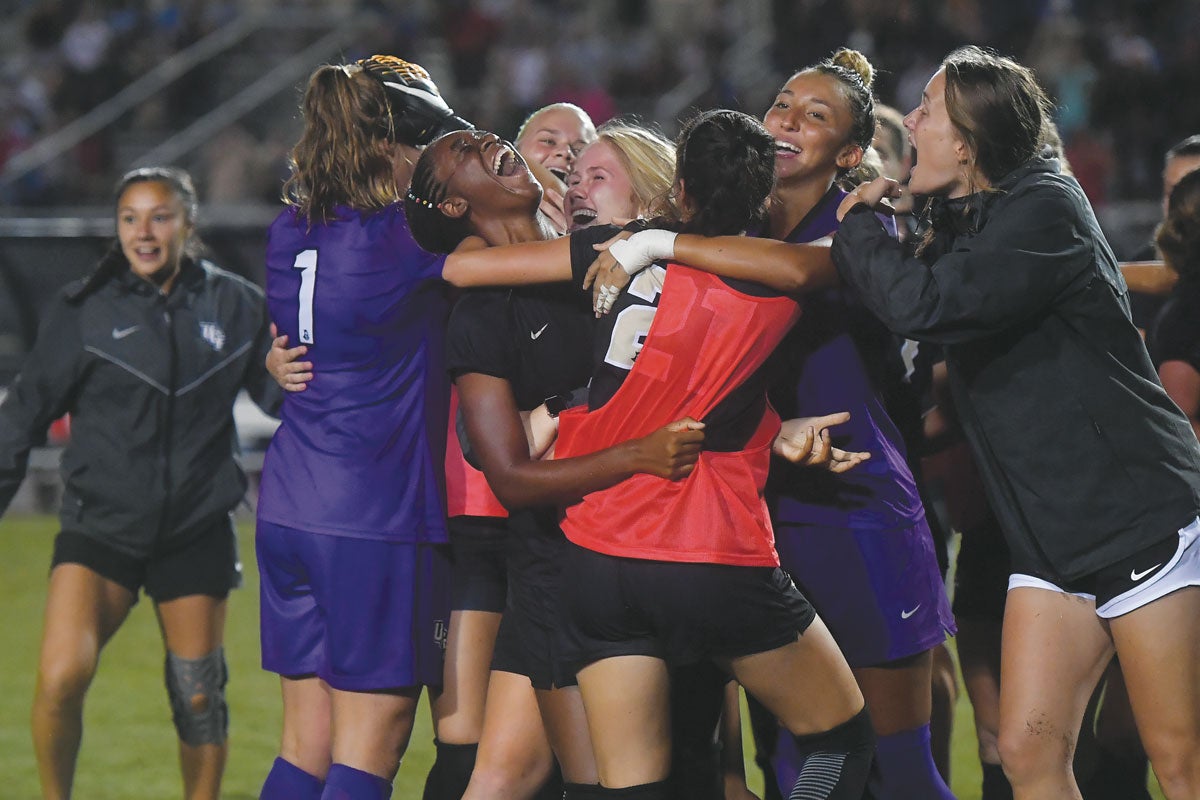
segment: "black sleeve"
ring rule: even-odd
[[[1098,275],[1095,244],[1073,197],[1062,187],[1044,184],[1014,190],[975,236],[955,242],[954,249],[930,263],[904,255],[903,245],[887,233],[872,210],[864,205],[854,207],[843,219],[830,251],[842,280],[854,288],[866,306],[892,330],[905,337],[948,344],[974,340],[1017,325],[1050,307],[1062,291],[1091,269]]]
[[[621,232],[622,229],[614,225],[599,225],[580,229],[570,234],[571,265],[574,284],[576,288],[580,288],[587,271],[599,254],[592,246],[604,242]]]
[[[256,405],[265,413],[275,418],[279,417],[284,395],[284,391],[266,369],[266,358],[271,348],[273,339],[270,332],[270,321],[264,294],[252,291],[248,295],[249,312],[256,314],[260,320],[250,358],[243,379],[243,385]]]
[[[6,509],[25,475],[30,449],[43,441],[49,424],[68,410],[81,370],[83,350],[79,329],[78,308],[61,297],[48,310],[32,350],[28,355],[21,371],[0,405],[0,515]]]
[[[1149,340],[1149,348],[1156,370],[1166,361],[1183,361],[1200,373],[1200,286],[1179,286],[1183,291],[1176,291],[1165,305],[1153,326]]]
[[[516,373],[519,359],[515,349],[516,336],[512,331],[506,290],[485,289],[465,292],[456,303],[450,317],[446,342],[446,368],[452,378],[467,373],[477,373],[510,380]]]

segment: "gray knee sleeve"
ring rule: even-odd
[[[228,730],[228,709],[224,692],[228,676],[223,647],[197,659],[185,659],[168,652],[165,664],[165,681],[172,709],[174,722],[180,740],[190,746],[225,743]]]

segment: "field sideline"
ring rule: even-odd
[[[74,795],[85,800],[160,800],[181,795],[176,748],[163,682],[162,647],[151,605],[143,599],[106,650],[85,710],[85,732]],[[0,795],[11,800],[33,800],[39,793],[28,727],[52,538],[58,529],[52,516],[13,516],[0,520],[0,605],[7,613],[0,641],[0,774],[5,776]],[[244,519],[239,525],[246,586],[231,596],[226,641],[231,677],[228,692],[231,709],[231,750],[222,796],[234,800],[254,799],[277,749],[280,716],[277,678],[259,668],[257,572],[254,564],[252,522]],[[961,694],[956,714],[951,788],[960,800],[979,800],[979,771],[970,706]],[[427,712],[423,710],[392,795],[398,800],[418,799],[433,753],[431,728]],[[751,789],[761,791],[761,776],[751,761],[748,770]]]

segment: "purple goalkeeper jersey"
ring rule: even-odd
[[[401,206],[397,203],[371,214],[338,207],[335,220],[311,224],[293,209],[284,210],[269,228],[266,268],[267,299],[271,317],[291,346],[306,344],[315,376],[304,392],[286,394],[279,427],[267,451],[261,482],[258,517],[276,524],[321,534],[406,542],[445,542],[444,457],[447,428],[448,381],[444,365],[444,334],[448,310],[447,286],[440,280],[444,259],[421,250],[412,238]]]
[[[889,529],[909,526],[925,518],[899,429],[888,415],[881,394],[889,381],[899,380],[903,373],[898,340],[850,294],[839,289],[807,295],[802,302],[802,317],[776,352],[780,379],[771,391],[771,400],[784,419],[851,411],[851,421],[830,430],[835,445],[847,450],[870,452],[870,459],[849,472],[840,475],[773,462],[767,493],[776,525],[816,525],[854,529]],[[837,232],[836,210],[845,194],[835,185],[784,240],[794,243],[812,242]],[[884,223],[895,236],[895,219],[883,216]]]

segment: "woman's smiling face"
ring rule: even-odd
[[[626,169],[613,146],[601,140],[590,145],[580,154],[567,181],[568,189],[564,203],[571,231],[594,224],[610,224],[615,219],[629,219],[637,216],[644,210],[639,208],[638,200]]]

